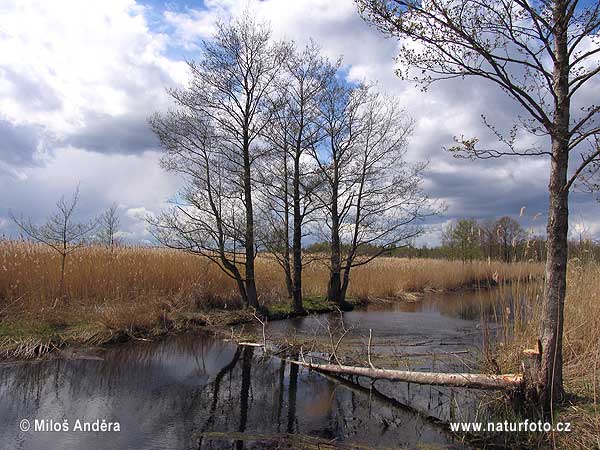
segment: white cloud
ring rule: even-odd
[[[494,86],[484,80],[450,81],[437,84],[424,93],[410,82],[401,81],[394,73],[398,41],[385,38],[362,21],[352,0],[311,0],[293,1],[271,0],[205,0],[202,7],[161,10],[160,25],[148,20],[150,8],[132,0],[108,0],[88,2],[77,0],[3,0],[0,4],[0,138],[0,184],[3,205],[42,218],[58,198],[81,181],[83,214],[93,215],[114,201],[122,203],[128,234],[145,239],[145,225],[134,214],[157,212],[177,189],[177,179],[161,170],[145,116],[170,104],[163,88],[187,82],[187,68],[176,50],[187,51],[186,56],[197,56],[199,40],[209,38],[218,19],[253,11],[271,24],[276,39],[293,39],[301,46],[313,37],[332,60],[343,55],[348,80],[373,80],[379,89],[394,95],[416,122],[408,156],[412,160],[431,160],[425,185],[432,195],[448,203],[447,219],[463,215],[479,217],[517,213],[523,205],[531,215],[541,211],[543,217],[526,223],[539,228],[546,211],[547,162],[536,159],[504,159],[499,161],[473,162],[454,159],[440,148],[453,144],[453,135],[478,136],[484,144],[495,145],[492,133],[483,126],[480,115],[484,113],[502,129],[507,129],[520,109]],[[589,196],[575,195],[572,202],[573,216],[583,214],[587,228],[597,235],[600,231],[600,212]],[[439,240],[439,224],[433,223],[426,241]],[[593,86],[574,99],[575,105],[594,94]],[[10,147],[2,146],[10,136]],[[0,210],[0,218],[8,215]]]
[[[142,106],[151,107],[161,103],[160,99],[166,83],[181,80],[185,70],[182,63],[171,60],[164,56],[167,36],[150,31],[144,17],[144,9],[132,0],[104,0],[100,2],[85,2],[74,0],[55,0],[51,2],[39,0],[9,0],[3,2],[2,38],[0,42],[0,95],[3,116],[15,122],[41,124],[52,133],[60,136],[77,130],[86,125],[87,116],[90,111],[115,116],[130,114]]]

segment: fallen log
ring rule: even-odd
[[[516,389],[520,388],[523,383],[523,376],[520,374],[508,374],[502,375],[484,374],[462,373],[447,373],[425,372],[394,370],[351,366],[328,364],[316,364],[300,361],[288,360],[288,362],[322,372],[345,375],[363,376],[376,380],[383,379],[393,381],[400,381],[421,384],[454,387],[458,387],[493,390]]]
[[[256,347],[263,347],[263,344],[256,343],[250,342],[239,342],[236,344],[241,346]]]

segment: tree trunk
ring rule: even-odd
[[[290,214],[289,201],[288,179],[287,150],[284,150],[283,154],[284,162],[284,225],[285,229],[284,234],[284,269],[286,281],[286,287],[289,299],[294,299],[294,282],[292,278],[290,263],[289,234],[289,220]]]
[[[564,189],[567,177],[568,152],[559,149],[560,143],[554,144],[551,174],[549,186],[550,200],[549,215],[547,229],[547,254],[545,270],[545,281],[541,330],[542,353],[541,364],[542,404],[549,413],[551,402],[561,399],[564,395],[562,381],[562,342],[564,305],[566,289],[566,278],[568,254],[567,236],[568,232],[568,191]]]
[[[331,252],[330,261],[330,276],[327,296],[328,300],[337,304],[341,304],[341,279],[340,275],[341,269],[341,254],[338,224],[337,210],[336,215],[332,220],[332,229],[331,244],[330,248]]]
[[[251,307],[258,308],[259,306],[255,281],[255,249],[254,230],[253,211],[252,196],[251,173],[249,149],[249,145],[247,135],[247,130],[244,133],[245,142],[244,149],[244,193],[246,219],[245,240],[245,281],[246,287],[247,305]]]
[[[300,361],[288,360],[291,364],[303,366],[322,372],[346,375],[364,376],[374,380],[383,379],[394,381],[400,381],[418,384],[497,390],[512,389],[518,389],[522,387],[523,380],[523,376],[519,374],[508,374],[500,375],[465,373],[446,373],[424,372],[382,369],[366,367],[360,367],[330,364],[314,364]]]
[[[328,292],[327,296],[328,300],[337,304],[341,304],[341,285],[339,263],[339,250],[334,255],[334,251],[332,247],[331,262],[332,266],[330,270],[330,277],[328,287]],[[336,257],[337,258],[337,265],[336,263]],[[337,270],[335,267],[337,266]]]
[[[554,43],[556,59],[554,63],[553,76],[555,96],[555,107],[552,128],[550,132],[552,140],[552,149],[551,170],[549,184],[549,209],[547,229],[547,253],[545,271],[545,281],[542,318],[540,336],[542,351],[540,368],[541,402],[546,414],[551,414],[553,402],[560,401],[564,396],[562,373],[562,344],[564,305],[566,289],[566,278],[568,255],[568,217],[569,213],[567,181],[569,152],[569,131],[570,107],[568,79],[569,71],[569,58],[567,48],[567,25],[564,20],[567,6],[565,2],[560,0],[555,3],[553,13],[555,26],[554,35]]]
[[[246,292],[246,288],[243,281],[240,277],[236,277],[236,282],[241,298],[242,302],[245,307],[249,307],[248,297]]]
[[[338,194],[339,184],[337,170],[337,162],[334,158],[334,176],[332,188],[331,213],[331,238],[330,249],[331,253],[330,258],[330,276],[327,295],[328,300],[339,305],[341,302],[341,254],[339,230],[340,222],[338,207]]]
[[[341,288],[340,297],[340,303],[345,303],[346,294],[349,283],[350,266],[348,265],[344,270]]]
[[[61,269],[60,278],[59,293],[60,297],[63,301],[66,300],[65,278],[66,257],[66,253],[62,253],[61,256]]]
[[[297,148],[294,160],[293,191],[293,309],[295,313],[302,314],[306,313],[303,307],[302,300],[302,251],[301,244],[302,234],[302,218],[300,204],[300,155]]]

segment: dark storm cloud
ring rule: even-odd
[[[17,72],[9,67],[4,67],[0,69],[0,78],[9,83],[11,87],[11,94],[13,98],[17,99],[20,105],[29,109],[34,109],[38,111],[53,111],[61,108],[62,102],[59,96],[42,78],[37,76],[32,72],[26,74]]]
[[[165,69],[155,64],[140,63],[126,58],[124,63],[129,66],[136,66],[142,74],[138,77],[124,77],[118,78],[116,74],[109,79],[111,83],[126,99],[127,113],[115,115],[92,109],[84,111],[83,126],[63,139],[63,144],[101,153],[137,154],[149,150],[158,148],[159,144],[158,140],[150,128],[147,120],[148,116],[157,111],[164,109],[164,103],[169,98],[164,94],[166,88],[175,87],[175,83]]]
[[[497,161],[483,162],[459,161],[463,166],[460,171],[452,171],[430,170],[427,177],[429,194],[435,198],[440,198],[449,203],[448,217],[474,217],[479,218],[518,214],[523,206],[532,214],[545,212],[547,205],[547,193],[540,187],[540,180],[535,177],[530,177],[525,173],[514,173],[519,166],[519,161],[515,161],[499,170],[494,170],[494,165],[501,166]]]
[[[90,112],[86,115],[85,126],[64,139],[63,144],[101,153],[119,153],[123,154],[138,153],[151,149],[156,149],[159,144],[157,139],[148,124],[146,116],[131,114],[115,116],[98,112]]]
[[[13,166],[29,166],[35,164],[34,156],[42,143],[43,137],[43,131],[41,127],[30,125],[15,125],[8,121],[0,119],[0,161]]]

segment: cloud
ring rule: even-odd
[[[167,36],[149,28],[144,15],[145,9],[133,0],[107,0],[96,2],[23,0],[18,2],[7,0],[3,5],[3,34],[0,40],[0,98],[4,118],[14,124],[25,124],[42,127],[60,143],[88,147],[92,150],[102,152],[133,152],[145,150],[154,143],[141,136],[148,130],[144,128],[146,116],[166,103],[165,87],[179,83],[185,78],[185,62],[172,60],[165,56]]]
[[[43,150],[43,137],[44,131],[42,127],[34,125],[24,124],[14,124],[9,121],[0,119],[0,149],[0,163],[4,163],[8,165],[25,166],[36,164],[36,158]]]
[[[52,212],[56,202],[62,195],[70,195],[78,184],[80,185],[80,199],[78,207],[78,219],[85,220],[93,218],[116,202],[120,205],[122,230],[129,232],[128,237],[132,242],[147,237],[143,218],[138,217],[131,212],[157,213],[166,207],[167,200],[179,189],[179,179],[163,171],[158,164],[159,153],[150,151],[132,155],[105,154],[72,148],[58,148],[44,166],[37,166],[24,169],[26,180],[16,180],[0,172],[0,217],[9,217],[8,210],[31,218],[35,222],[40,223]],[[12,223],[5,227],[10,232],[16,232]]]
[[[485,79],[454,80],[435,84],[425,93],[411,82],[402,81],[394,74],[399,41],[386,38],[362,21],[352,0],[314,0],[292,1],[270,0],[205,0],[194,8],[181,1],[161,3],[130,0],[105,0],[94,3],[71,0],[2,0],[0,7],[3,23],[0,34],[0,216],[6,218],[8,207],[32,216],[36,222],[44,218],[61,194],[69,194],[79,181],[82,188],[82,216],[92,216],[116,201],[122,205],[124,231],[130,240],[148,239],[144,224],[134,212],[156,213],[177,190],[178,180],[158,166],[158,143],[147,126],[146,117],[171,105],[164,87],[184,84],[188,80],[184,58],[198,58],[201,39],[210,38],[217,21],[250,11],[271,24],[275,39],[292,39],[302,46],[313,37],[332,60],[344,56],[344,73],[349,81],[368,80],[377,82],[377,89],[391,94],[416,121],[408,153],[409,160],[430,160],[424,184],[430,196],[444,200],[448,206],[446,216],[428,220],[426,243],[435,244],[443,222],[462,216],[482,217],[517,216],[521,207],[526,205],[528,215],[521,219],[524,224],[541,230],[547,208],[548,161],[536,158],[510,158],[488,161],[456,160],[441,148],[453,145],[453,136],[478,137],[483,146],[498,145],[491,131],[482,124],[482,113],[504,133],[522,111],[518,105]],[[589,194],[571,195],[572,229],[576,233],[581,219],[596,237],[600,232],[600,209]],[[574,109],[596,93],[600,80],[573,99]],[[521,136],[522,145],[547,145],[547,141]],[[2,231],[11,230],[11,223],[3,223]],[[533,221],[532,216],[539,211],[543,216]]]
[[[86,125],[66,137],[62,143],[68,145],[93,151],[108,153],[136,153],[159,148],[159,142],[148,125],[146,117],[133,113],[115,116],[91,110],[86,116]]]

